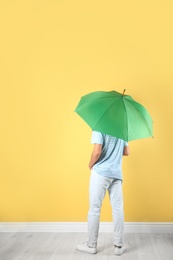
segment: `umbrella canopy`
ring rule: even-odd
[[[132,97],[128,95],[124,95],[125,89],[123,93],[124,94],[114,91],[107,92],[103,91],[98,91],[90,93],[82,97],[77,106],[75,110],[76,113],[90,126],[92,130],[98,131],[104,134],[107,134],[128,141],[149,137],[153,137],[153,122],[151,117],[148,111],[140,104],[135,101]]]

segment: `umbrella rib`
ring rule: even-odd
[[[125,112],[126,116],[127,128],[127,134],[129,132],[129,127],[127,114],[127,110],[124,100],[124,98],[122,96],[124,106],[126,113]],[[127,136],[128,136],[129,135],[127,135]]]
[[[148,124],[146,120],[142,114],[140,112],[134,105],[133,107],[137,112],[141,118],[144,122],[148,130],[148,131],[153,138],[153,134],[151,130],[149,129]],[[146,107],[145,109],[142,105],[135,101],[135,102],[141,106],[148,112],[146,109]],[[130,102],[129,102],[130,104],[132,103]]]
[[[93,128],[93,130],[102,118],[104,115],[110,108],[115,102],[114,100],[111,105],[106,109],[97,122]]]
[[[152,132],[149,128],[147,122],[144,117],[143,117],[141,113],[139,113],[139,111],[135,108],[144,122],[145,122],[146,128],[147,126],[148,131],[153,138],[153,133]]]

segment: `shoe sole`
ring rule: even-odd
[[[84,253],[93,254],[97,254],[97,251],[89,251],[78,248],[76,248],[77,250]]]

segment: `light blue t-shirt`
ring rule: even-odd
[[[95,131],[93,131],[92,134],[91,143],[94,144],[102,144],[102,151],[100,156],[98,160],[94,166],[93,165],[93,170],[94,170],[99,174],[106,177],[118,179],[122,180],[122,160],[124,147],[128,145],[129,144],[125,141],[112,136]]]

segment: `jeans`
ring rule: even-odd
[[[118,246],[122,246],[124,241],[124,217],[123,204],[122,185],[122,181],[106,177],[99,175],[96,171],[92,170],[91,172],[90,183],[89,194],[90,206],[88,214],[88,236],[87,243],[89,247],[95,247],[97,246],[97,242],[99,230],[100,217],[100,213],[103,199],[104,199],[107,189],[109,193],[109,198],[111,203],[113,219],[114,244],[114,245]]]

